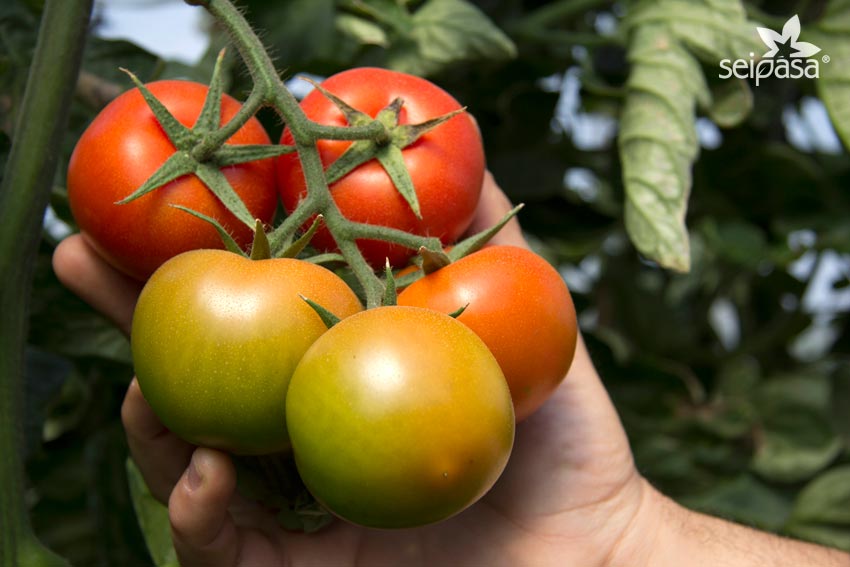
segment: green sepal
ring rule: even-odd
[[[171,113],[150,91],[131,71],[121,68],[129,76],[138,89],[165,133],[174,146],[179,149],[185,149],[193,144],[197,137],[192,131],[177,120]]]
[[[217,231],[226,249],[231,252],[236,253],[244,257],[247,257],[247,255],[236,242],[223,226],[215,219],[202,213],[193,210],[187,207],[181,205],[171,204],[170,206],[188,213],[211,224]]]
[[[373,120],[369,115],[354,108],[340,98],[325,89],[317,82],[307,77],[300,77],[304,80],[312,85],[324,96],[330,100],[341,111],[349,125],[358,126],[367,124]]]
[[[128,196],[114,203],[120,205],[126,204],[135,200],[182,176],[194,173],[198,163],[186,153],[178,151],[173,154],[146,180],[144,184]]]
[[[223,95],[223,82],[221,70],[222,63],[226,49],[222,49],[218,53],[209,85],[209,89],[201,111],[194,125],[194,129],[203,131],[210,132],[219,128],[221,119],[221,103]]]
[[[398,191],[408,204],[415,215],[418,219],[422,218],[420,207],[413,182],[403,158],[402,149],[393,144],[388,145],[379,147],[376,157],[392,181]]]
[[[453,318],[457,318],[469,307],[469,303],[467,303],[467,304],[459,308],[453,312],[448,314],[449,316]]]
[[[466,106],[441,116],[416,124],[408,124],[400,125],[393,131],[392,136],[393,142],[401,147],[407,147],[416,141],[424,134],[457,115],[462,114],[466,112]]]
[[[214,194],[225,206],[232,213],[249,228],[253,228],[255,219],[248,210],[245,204],[229,183],[225,175],[221,172],[217,166],[206,163],[199,163],[195,172],[198,177]]]
[[[421,259],[421,269],[425,275],[432,273],[446,266],[451,263],[451,260],[447,254],[442,250],[432,250],[424,246],[419,248],[418,253]]]
[[[222,167],[271,158],[290,153],[296,151],[295,146],[283,145],[248,144],[242,145],[233,145],[225,144],[214,153],[213,160],[216,166]]]
[[[393,306],[397,305],[397,288],[396,283],[389,260],[388,258],[385,267],[385,290],[382,305],[385,306]]]
[[[333,263],[338,263],[336,262],[345,263],[345,258],[341,254],[335,253],[323,253],[325,254],[320,254],[303,259],[305,261],[316,264]]]
[[[457,243],[447,254],[450,260],[455,261],[476,251],[482,248],[498,231],[525,206],[521,203],[508,212],[497,224],[487,229],[469,237]]]
[[[268,239],[266,235],[262,221],[259,219],[255,219],[254,236],[250,256],[251,260],[265,260],[271,258],[271,252]]]
[[[318,229],[323,220],[323,216],[320,214],[314,218],[313,222],[309,228],[304,234],[288,247],[280,254],[281,257],[290,258],[294,258],[298,256],[310,242]]]
[[[331,312],[322,306],[308,298],[300,294],[301,299],[303,299],[319,316],[328,329],[329,329],[338,323],[341,319]]]
[[[337,181],[359,166],[369,161],[374,158],[377,150],[376,144],[370,140],[360,140],[352,143],[341,156],[329,165],[325,172],[327,183],[331,184]]]

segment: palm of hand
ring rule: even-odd
[[[538,412],[518,426],[514,450],[506,470],[494,488],[481,501],[447,521],[421,528],[395,531],[365,529],[339,521],[315,535],[280,530],[271,514],[235,494],[235,471],[228,457],[216,451],[195,448],[176,438],[159,423],[134,382],[128,391],[122,412],[131,452],[154,495],[169,505],[174,543],[183,565],[232,565],[319,564],[323,565],[388,564],[489,565],[603,565],[610,559],[638,510],[646,492],[644,482],[636,472],[623,428],[580,339],[572,369],[554,395]],[[128,333],[133,307],[141,287],[110,268],[79,235],[61,242],[54,257],[54,268],[62,282]],[[476,222],[488,227],[511,207],[488,176]],[[503,243],[524,244],[518,224],[511,223],[496,237]]]

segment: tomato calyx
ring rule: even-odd
[[[350,126],[363,126],[375,122],[382,124],[384,128],[383,133],[373,139],[355,140],[339,158],[329,165],[325,172],[328,184],[334,183],[359,166],[373,159],[377,159],[392,181],[395,187],[418,219],[423,218],[412,179],[403,158],[402,150],[417,141],[421,136],[457,115],[467,111],[465,107],[416,124],[399,124],[401,110],[404,103],[403,98],[396,98],[389,104],[378,112],[375,118],[353,107],[314,81],[304,78],[309,82],[338,108]]]
[[[220,129],[223,82],[220,69],[224,53],[223,49],[218,57],[203,108],[193,127],[189,128],[180,123],[173,115],[132,72],[124,69],[140,92],[166,135],[175,148],[175,152],[147,180],[142,186],[115,204],[127,204],[183,176],[193,174],[197,176],[232,214],[247,226],[253,227],[255,220],[240,197],[231,186],[221,169],[228,166],[271,158],[294,151],[294,147],[279,145],[226,145],[219,134],[222,129],[232,130],[232,126],[242,124],[228,124]]]

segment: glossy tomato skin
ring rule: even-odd
[[[364,311],[338,323],[312,345],[298,365],[287,394],[287,423],[298,470],[310,492],[332,512],[350,522],[370,527],[397,528],[422,525],[445,519],[471,505],[492,487],[506,465],[514,440],[514,420],[509,391],[496,361],[476,335],[450,317],[433,311],[406,307],[384,307]]]
[[[328,329],[299,294],[319,303],[341,318],[362,310],[359,300],[341,279],[323,267],[290,258],[253,261],[222,250],[199,250],[183,253],[166,262],[147,282],[135,308],[131,336],[132,354],[139,384],[147,401],[167,427],[188,442],[241,454],[275,453],[288,447],[284,413],[285,393],[291,376],[304,351]]]
[[[411,175],[421,208],[422,219],[417,219],[380,164],[375,159],[363,164],[331,186],[332,195],[342,214],[351,220],[396,228],[412,233],[439,237],[445,244],[455,241],[470,225],[480,195],[485,166],[483,146],[477,125],[469,114],[463,112],[425,134],[413,144],[403,149],[404,160]],[[419,123],[458,110],[461,106],[451,95],[427,80],[403,73],[375,68],[355,68],[334,75],[323,82],[322,87],[336,95],[355,108],[373,117],[399,96],[404,100],[400,118],[400,124]],[[295,153],[278,157],[278,182],[284,206],[290,213],[306,194],[303,170]],[[317,90],[313,90],[300,104],[309,118],[322,124],[343,126],[347,124],[340,110]],[[382,267],[388,257],[393,266],[402,266],[413,252],[402,247],[381,242],[365,240],[358,243],[371,266]],[[319,140],[318,147],[325,168],[338,158],[352,143],[345,141]],[[329,233],[323,230],[314,237],[313,244],[322,249],[332,249],[336,246]],[[288,128],[280,143],[293,144]]]
[[[222,248],[222,243],[214,228],[207,223],[169,205],[182,205],[219,220],[241,245],[248,246],[253,232],[234,217],[195,175],[184,176],[128,204],[115,205],[137,189],[176,151],[137,88],[118,96],[102,110],[81,136],[70,158],[67,180],[69,202],[76,222],[89,241],[108,262],[126,274],[143,281],[166,260],[184,251],[200,248]],[[222,171],[254,217],[268,223],[273,219],[278,199],[273,158],[227,167]],[[147,85],[150,90],[185,127],[193,126],[201,111],[208,89],[205,85],[188,81],[166,80]],[[271,141],[259,121],[252,118],[226,143],[233,144],[267,144]],[[225,94],[222,101],[221,123],[227,122],[240,108],[239,102]]]
[[[527,249],[510,246],[490,246],[456,261],[416,281],[399,294],[397,304],[424,307],[450,314],[468,304],[458,319],[481,337],[498,361],[510,387],[517,421],[525,419],[540,407],[564,378],[573,360],[577,337],[576,314],[570,294],[560,274],[545,260]]]

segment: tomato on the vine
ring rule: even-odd
[[[143,281],[166,260],[184,251],[201,248],[223,248],[220,237],[210,224],[169,205],[181,205],[217,219],[241,246],[251,242],[252,229],[237,220],[204,184],[194,174],[183,176],[127,204],[115,204],[134,193],[176,150],[138,89],[134,88],[114,99],[101,111],[79,139],[70,160],[67,179],[68,197],[73,215],[81,231],[104,258],[121,271]],[[222,171],[253,216],[267,223],[272,221],[278,201],[273,158],[226,166]],[[207,86],[189,81],[166,80],[150,83],[147,87],[182,125],[192,127],[199,116],[209,90]],[[228,140],[227,144],[270,144],[270,139],[258,120],[252,118]],[[237,113],[241,104],[226,94],[221,101],[221,124],[225,123]]]
[[[333,198],[343,215],[350,220],[394,228],[415,234],[439,237],[445,244],[455,241],[470,225],[480,195],[485,165],[483,146],[477,125],[469,114],[461,113],[430,130],[401,151],[421,207],[421,219],[417,218],[380,163],[374,158],[351,171],[330,186]],[[427,80],[403,73],[377,68],[355,68],[334,75],[324,81],[321,86],[354,108],[373,118],[396,98],[404,99],[399,116],[399,124],[416,124],[448,114],[463,108],[450,94]],[[290,213],[306,194],[304,175],[298,155],[288,154],[278,158],[278,181],[283,203]],[[348,124],[341,110],[316,88],[300,104],[308,118],[321,124],[342,126]],[[414,252],[400,246],[372,240],[360,240],[358,244],[368,262],[375,267],[383,266],[387,257],[393,266],[401,266]],[[319,140],[317,144],[323,165],[327,168],[352,145],[349,141]],[[322,250],[334,249],[335,244],[329,232],[321,229],[314,238],[312,243]],[[293,144],[292,134],[286,129],[281,140],[283,144]]]
[[[404,307],[382,307],[364,311],[341,321],[318,339],[305,354],[292,377],[286,400],[287,425],[298,470],[310,493],[333,513],[353,523],[372,527],[393,528],[417,526],[443,520],[471,505],[492,487],[506,465],[514,440],[514,418],[509,391],[496,361],[476,334],[450,317],[427,309]]]
[[[284,413],[286,390],[295,367],[308,347],[328,328],[301,296],[311,299],[342,319],[363,309],[359,301],[342,279],[323,267],[295,259],[250,260],[222,250],[195,250],[173,257],[154,273],[141,292],[133,317],[131,343],[134,364],[141,392],[164,424],[177,435],[189,442],[242,454],[263,454],[282,450],[289,446]]]
[[[450,314],[465,306],[467,307],[457,318],[483,339],[498,361],[511,390],[517,421],[525,419],[542,405],[564,378],[573,360],[577,338],[577,326],[575,310],[568,288],[559,273],[541,257],[526,249],[510,246],[490,246],[454,262],[418,280],[403,290],[398,297],[398,304],[425,307]]]

